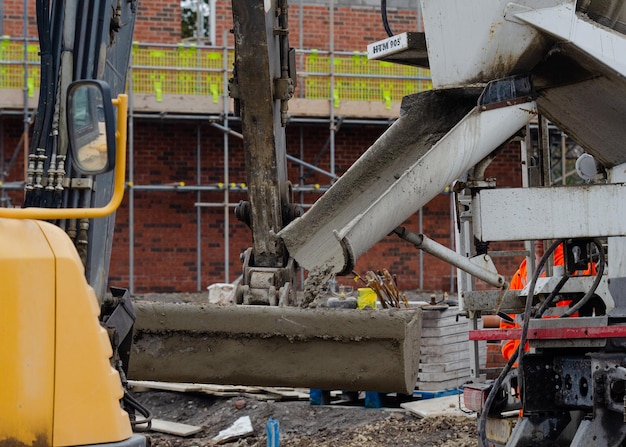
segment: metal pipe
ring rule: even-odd
[[[128,251],[129,249],[129,269],[128,273],[129,281],[129,294],[134,295],[134,241],[135,237],[134,226],[135,222],[134,207],[134,138],[133,85],[133,71],[132,56],[133,52],[131,50],[130,58],[128,82],[129,97],[128,104],[128,177],[127,181],[129,186],[128,191],[129,233],[128,239],[129,241]]]
[[[531,179],[529,171],[532,165],[532,155],[528,150],[530,147],[532,152],[531,125],[527,123],[524,138],[520,142],[520,157],[522,164],[522,187],[527,188],[531,186]],[[532,280],[532,273],[535,269],[535,265],[534,246],[533,241],[526,240],[524,242],[526,262],[527,262],[527,277],[526,279],[528,283]]]
[[[419,252],[419,271],[420,269],[419,276],[419,289],[422,290],[424,289],[424,259],[423,252],[421,249]],[[423,207],[420,207],[418,211],[418,228],[419,234],[423,234]]]
[[[4,128],[4,124],[2,119],[0,119],[0,186],[4,184],[6,174],[4,164],[5,166],[5,153]],[[5,190],[3,188],[0,195],[0,207],[5,206],[7,199]],[[1,18],[0,20],[0,32],[1,30]],[[2,9],[1,2],[0,3],[0,10]]]
[[[137,185],[127,180],[126,189],[130,191],[145,191],[168,192],[172,191],[177,192],[195,192],[199,191],[208,192],[221,192],[225,191],[242,192],[247,192],[247,186],[241,186],[230,188],[224,186],[214,185],[197,185],[185,186],[181,183],[170,185]],[[302,186],[293,186],[293,192],[318,193],[322,193],[331,187],[328,185],[306,185]],[[13,181],[0,184],[0,190],[23,190],[25,183],[24,181]]]
[[[304,40],[303,31],[304,27],[303,8],[303,0],[299,0],[298,23],[298,34],[299,40],[297,53],[299,57],[299,66],[304,68],[304,54],[302,51],[304,44]],[[300,88],[298,97],[303,98],[304,96],[304,89]],[[298,82],[301,86],[303,81],[301,79]]]
[[[215,122],[223,120],[221,115],[189,115],[164,112],[162,113],[135,113],[135,118],[158,120],[177,120],[186,121],[190,120],[197,121],[209,121],[213,126],[213,123],[218,124],[216,127],[223,131],[223,127]],[[396,119],[348,119],[342,117],[342,125],[357,125],[390,126]],[[322,118],[312,118],[290,117],[289,124],[324,124],[328,123],[328,119]],[[238,122],[239,118],[229,115],[229,121]],[[240,138],[241,134],[231,129],[232,135]],[[0,115],[6,114],[11,115],[10,111],[0,111]],[[22,114],[21,113],[12,113],[14,114]]]
[[[342,117],[342,124],[359,125],[382,125],[387,127],[391,125],[395,119],[386,119],[382,120],[378,119],[349,119]],[[304,118],[292,117],[289,121],[290,123],[307,124],[324,124],[328,122],[328,119],[320,118]]]
[[[410,231],[403,227],[398,227],[393,232],[403,239],[412,244],[416,247],[442,260],[495,287],[504,288],[508,285],[503,276],[483,268],[477,265],[467,258],[421,234],[417,234]]]
[[[286,159],[297,163],[303,166],[322,174],[332,179],[336,179],[337,177],[336,175],[330,172],[324,170],[312,164],[307,163],[302,160],[288,154],[286,154]],[[211,123],[211,125],[230,135],[236,136],[238,138],[243,139],[243,134],[239,133],[217,123]]]
[[[541,165],[541,186],[552,186],[551,171],[550,144],[550,131],[548,125],[548,119],[541,115],[538,117],[539,121],[538,133],[539,137],[538,140]]]
[[[334,107],[335,75],[334,63],[335,57],[334,50],[335,52],[334,39],[334,11],[335,5],[334,0],[330,0],[329,10],[330,16],[329,20],[330,24],[330,89],[329,111],[330,131],[330,161],[329,159],[330,167],[330,172],[334,177],[335,173],[335,133],[336,129]]]
[[[23,116],[23,110],[0,109],[0,117],[9,116]],[[21,141],[20,144],[21,146]]]
[[[199,208],[203,207],[206,208],[217,207],[222,208],[228,205],[223,202],[197,202],[193,204],[195,205],[194,206]],[[233,209],[238,205],[234,203],[233,203],[229,203],[228,206],[233,208]]]
[[[449,224],[450,251],[456,253],[455,248],[455,236],[454,236],[456,232],[455,219],[451,218]],[[451,262],[450,269],[450,281],[449,285],[451,295],[455,290],[455,276],[456,270]],[[450,199],[450,217],[454,216],[455,212],[455,204],[454,193],[449,193]],[[468,258],[462,257],[466,260]],[[449,190],[451,191],[451,187]]]
[[[230,242],[229,233],[229,218],[230,214],[229,209],[229,192],[227,188],[224,191],[224,282],[228,284],[230,275],[229,272],[229,246]],[[227,63],[228,59],[227,38],[226,30],[223,34],[223,90],[224,94],[223,101],[224,128],[229,130],[229,118],[228,114],[229,110],[228,91],[228,68]],[[225,184],[229,184],[229,132],[225,132],[223,140],[224,174]]]
[[[423,17],[422,9],[421,0],[417,0],[416,16],[417,26],[416,28],[418,32],[424,32],[423,22],[422,15]]]
[[[172,184],[152,185],[143,185],[129,184],[129,189],[136,191],[165,191],[186,192],[209,191],[217,191],[222,192],[225,188],[218,185],[195,185],[187,186],[182,182],[177,182]],[[237,190],[245,191],[244,187]]]
[[[196,207],[196,289],[199,293],[201,290],[202,268],[202,246],[201,242],[202,238],[202,210],[198,207]],[[198,122],[196,128],[197,137],[196,142],[196,183],[201,185],[201,132],[200,125]],[[200,202],[202,198],[201,191],[196,191],[196,198],[197,202]]]
[[[27,6],[28,0],[23,0],[23,33],[24,41],[23,45],[24,69],[24,76],[23,99],[24,103],[23,108],[23,136],[24,158],[24,167],[26,170],[29,148],[29,130],[28,107],[28,45],[27,41],[28,29],[28,13]],[[24,173],[26,179],[26,171]]]
[[[543,115],[539,115],[538,118],[539,123],[538,132],[539,157],[541,161],[541,182],[540,186],[552,186],[553,184],[551,173],[552,170],[551,159],[550,131],[547,118]],[[552,276],[553,259],[550,259],[545,268],[546,276]],[[550,242],[548,241],[544,241],[544,246],[547,247]]]
[[[216,41],[216,0],[209,0],[210,13],[209,14],[209,33],[210,45],[215,45]]]
[[[21,190],[25,187],[25,182],[23,181],[14,181],[12,182],[5,182],[0,185],[0,189],[5,190]]]
[[[304,130],[302,124],[299,128],[299,141],[300,159],[303,160],[305,155],[304,136]],[[305,175],[304,166],[300,164],[299,175],[299,182],[305,182]],[[299,274],[300,284],[303,285],[305,280],[305,273],[303,268],[299,268]],[[300,199],[300,205],[304,210],[304,192],[300,191],[299,195]],[[300,0],[300,21],[302,21],[302,0]],[[302,34],[300,31],[300,43],[302,43]],[[300,30],[303,28],[301,26]]]
[[[316,166],[306,162],[293,156],[286,154],[287,161],[288,160],[289,160],[299,164],[310,169],[322,174],[332,179],[335,179],[339,177],[335,174],[331,172],[326,171]],[[332,154],[332,150],[331,153]]]
[[[243,139],[243,134],[242,134],[231,129],[225,126],[219,124],[215,122],[211,122],[211,126],[215,127],[223,132],[236,137],[240,139]]]
[[[147,119],[164,120],[179,120],[183,121],[187,120],[202,121],[210,121],[208,122],[218,121],[222,119],[220,115],[210,114],[212,115],[201,115],[203,114],[191,115],[179,114],[164,112],[158,113],[136,113],[135,118]]]
[[[564,132],[561,132],[561,169],[562,185],[566,185],[567,176],[566,172],[567,168],[566,163],[567,159],[566,157],[567,153],[567,149],[566,136]]]
[[[199,0],[196,4],[196,35],[197,45],[201,45],[204,34],[204,19],[203,10],[204,2],[199,2]]]
[[[157,47],[162,48],[176,49],[180,48],[180,44],[176,43],[175,44],[161,43],[148,43],[140,42],[133,45],[138,48],[144,47],[142,48],[153,48]],[[196,49],[222,49],[222,46],[212,45],[195,45],[194,43]],[[233,49],[231,47],[227,49]]]
[[[299,148],[300,160],[304,160],[304,136],[303,127],[299,125]],[[301,163],[299,167],[299,183],[304,182],[304,165]],[[300,203],[304,202],[304,196],[302,192],[300,192]]]
[[[195,208],[196,207],[213,208],[222,208],[227,205],[229,207],[234,209],[238,204],[236,203],[230,203],[226,204],[223,202],[198,202],[194,203]],[[302,204],[301,206],[306,209],[306,208],[310,208],[313,204]]]

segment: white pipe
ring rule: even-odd
[[[209,14],[209,31],[210,45],[216,45],[216,0],[209,0],[210,11]]]
[[[495,287],[502,288],[507,286],[505,278],[501,275],[481,267],[467,258],[421,234],[411,232],[403,227],[398,227],[393,231],[401,238],[411,243],[416,247],[442,260]]]

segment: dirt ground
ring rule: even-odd
[[[244,446],[267,447],[266,423],[271,418],[279,422],[280,447],[333,447],[337,446],[400,447],[409,446],[472,447],[477,445],[476,418],[460,416],[445,416],[421,419],[401,408],[386,407],[378,409],[365,408],[362,404],[350,406],[334,404],[322,406],[311,405],[308,400],[291,400],[266,401],[247,396],[225,398],[197,393],[180,393],[165,391],[143,391],[135,394],[139,401],[152,411],[154,418],[203,427],[199,433],[186,437],[181,437],[148,431],[144,432],[153,446],[174,447],[201,447],[217,445],[211,441],[220,431],[226,429],[242,416],[249,416],[254,430],[252,435],[222,444],[226,446]]]

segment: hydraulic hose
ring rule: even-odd
[[[29,180],[26,186],[24,205],[28,207],[37,206],[51,206],[51,200],[46,200],[44,196],[40,178],[48,168],[51,160],[51,153],[50,153],[52,126],[56,104],[57,80],[61,47],[60,30],[63,25],[62,16],[64,1],[51,2],[44,0],[37,0],[36,5],[37,24],[39,37],[41,65],[40,76],[40,92],[33,135],[30,150],[30,157],[34,157],[29,162]],[[39,176],[35,175],[34,167],[39,172]]]
[[[40,144],[40,136],[45,133],[43,128],[46,102],[51,98],[48,97],[49,83],[48,81],[50,72],[48,68],[50,62],[49,57],[51,56],[49,30],[49,2],[40,0],[37,0],[36,5],[37,28],[38,30],[41,60],[40,81],[40,93],[37,111],[37,118],[34,125],[31,152]]]
[[[528,295],[526,300],[525,309],[523,316],[523,322],[522,329],[518,351],[518,371],[519,383],[523,385],[523,369],[522,365],[524,352],[524,347],[526,343],[530,323],[530,319],[532,307],[532,303],[534,298],[534,290],[538,279],[549,257],[564,240],[564,239],[554,241],[551,245],[544,253],[535,269],[528,291]]]
[[[484,407],[478,422],[478,430],[479,438],[483,447],[488,447],[488,442],[486,436],[486,423],[489,412],[497,394],[506,376],[510,371],[512,367],[518,359],[518,371],[519,383],[523,385],[523,380],[522,359],[527,336],[534,292],[537,280],[548,258],[564,240],[556,240],[548,249],[541,258],[535,270],[529,287],[529,291],[523,316],[523,322],[522,331],[519,348],[513,354],[494,383],[485,402]],[[568,277],[564,278],[559,283],[555,291],[561,289]],[[558,292],[553,293],[548,297],[551,301]]]
[[[153,417],[152,413],[135,398],[129,391],[125,390],[123,398],[124,405],[128,408],[138,412],[144,417],[140,420],[135,420],[131,421],[131,424],[134,429],[138,429],[137,426],[146,424],[144,430],[148,430],[151,428],[151,424]]]
[[[570,276],[564,275],[559,282],[555,288],[545,300],[540,307],[535,316],[535,318],[540,318],[549,306],[560,291],[569,278]]]
[[[394,34],[391,29],[388,22],[387,11],[387,4],[386,0],[381,0],[381,13],[383,25],[386,32],[389,37],[392,37]]]
[[[598,250],[599,257],[599,261],[595,279],[591,287],[584,297],[571,307],[563,314],[559,317],[562,318],[569,317],[579,310],[589,301],[596,291],[602,277],[605,268],[606,262],[605,256],[601,242],[597,238],[593,238],[593,242]]]
[[[518,357],[518,351],[515,351],[512,355],[494,383],[489,393],[482,411],[478,420],[478,433],[481,444],[482,447],[488,447],[488,441],[486,435],[486,423],[489,412],[501,385],[515,363]]]

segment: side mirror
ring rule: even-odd
[[[75,168],[83,174],[92,175],[109,171],[115,168],[114,175],[113,193],[108,203],[100,208],[0,208],[0,218],[29,219],[42,219],[47,220],[62,219],[98,218],[112,214],[120,205],[123,198],[125,181],[128,96],[120,93],[117,98],[111,99],[108,84],[98,80],[83,80],[72,83],[68,88],[68,128],[70,136],[70,153]],[[117,121],[114,117],[113,106],[117,106]]]
[[[74,82],[68,87],[67,102],[67,116],[68,132],[70,139],[70,150],[73,167],[83,175],[95,175],[110,171],[115,167],[115,122],[109,86],[105,82],[98,80],[82,80]]]

